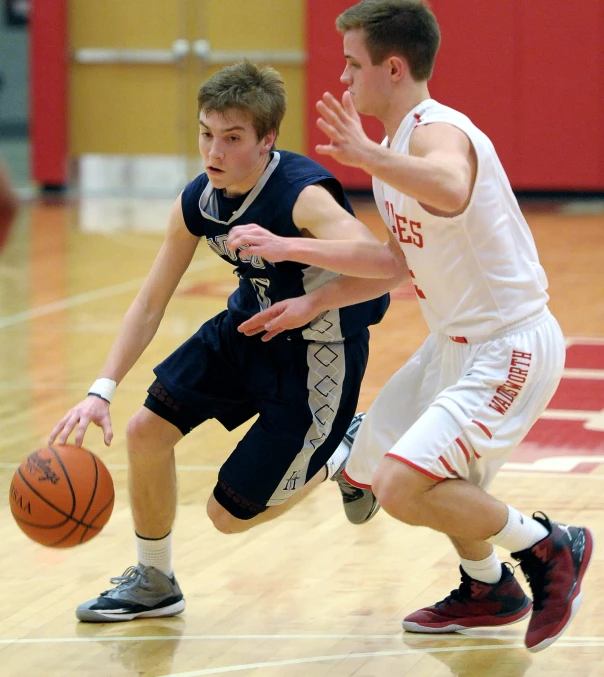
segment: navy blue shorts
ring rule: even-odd
[[[238,331],[229,311],[224,311],[204,324],[196,333],[154,370],[158,380],[150,387],[145,406],[178,427],[185,434],[206,420],[214,418],[230,431],[257,415],[257,419],[221,467],[214,493],[217,501],[235,517],[248,520],[273,505],[279,505],[288,499],[322,468],[340,443],[356,410],[361,383],[367,365],[369,330],[364,331],[339,343],[313,343],[280,335],[264,344],[259,336],[247,337]]]

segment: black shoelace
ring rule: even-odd
[[[457,602],[464,603],[471,598],[471,578],[463,572],[462,575],[462,582],[459,588],[452,590],[448,596],[435,604],[435,606],[448,605]]]
[[[544,603],[548,596],[547,585],[549,582],[549,571],[551,566],[550,562],[544,563],[530,551],[520,562],[520,566],[528,582],[532,592],[533,602],[533,608],[538,611],[543,609]]]

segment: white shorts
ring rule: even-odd
[[[357,486],[371,486],[373,476],[384,456],[393,457],[438,482],[448,478],[462,478],[486,489],[510,453],[521,441],[549,403],[561,379],[565,358],[565,343],[558,323],[547,309],[507,327],[487,341],[460,343],[444,335],[431,334],[417,352],[386,384],[368,411],[357,434],[345,472],[350,481]]]

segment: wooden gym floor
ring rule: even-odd
[[[124,425],[142,402],[155,364],[222,307],[235,281],[231,271],[202,243],[152,345],[118,390],[112,409],[115,436],[111,449],[104,448],[99,430],[90,430],[85,444],[103,458],[113,474],[117,491],[114,515],[102,534],[88,544],[69,550],[48,550],[29,541],[13,523],[7,500],[10,479],[21,458],[44,444],[50,429],[69,407],[81,399],[100,369],[124,312],[141,283],[158,248],[169,205],[162,200],[91,200],[25,204],[8,246],[0,256],[0,489],[5,497],[0,508],[0,560],[5,582],[0,597],[0,660],[2,677],[158,676],[187,677],[236,674],[264,677],[443,677],[604,675],[604,612],[598,595],[604,590],[604,556],[598,547],[585,582],[583,607],[562,639],[544,652],[531,656],[523,647],[525,624],[490,631],[435,637],[402,633],[400,623],[405,614],[442,598],[458,584],[457,558],[444,535],[398,524],[381,511],[370,524],[358,528],[346,522],[336,485],[322,485],[309,499],[281,519],[238,537],[214,533],[204,510],[220,464],[243,431],[227,434],[213,421],[184,439],[178,450],[180,500],[175,535],[175,571],[189,604],[183,617],[118,624],[77,624],[74,606],[110,587],[108,579],[135,562],[126,486]],[[550,280],[551,306],[569,340],[568,363],[562,385],[547,411],[496,480],[492,493],[525,512],[541,510],[559,521],[588,525],[604,542],[604,284],[603,262],[604,210],[589,206],[527,205],[526,212]],[[427,332],[412,294],[405,286],[396,292],[386,320],[373,330],[371,359],[360,406],[366,408],[384,383],[421,342]],[[377,225],[378,215],[371,201],[359,204],[360,217]]]

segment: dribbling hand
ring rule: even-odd
[[[87,428],[92,422],[103,430],[105,446],[109,446],[113,437],[109,407],[109,402],[95,396],[88,396],[68,412],[53,429],[49,437],[49,445],[55,442],[60,445],[64,445],[74,429],[76,430],[74,444],[81,447]]]

